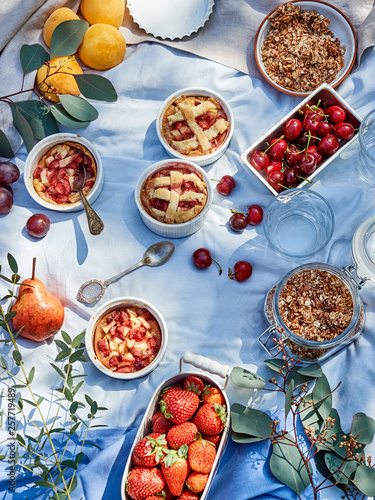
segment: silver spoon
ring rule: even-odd
[[[74,179],[73,184],[73,191],[78,191],[86,214],[90,233],[94,235],[98,235],[103,231],[104,227],[104,223],[91,206],[83,192],[83,188],[86,178],[86,172],[82,164],[77,169]]]
[[[173,243],[168,241],[163,241],[151,245],[146,251],[141,261],[122,272],[104,281],[94,279],[86,282],[79,288],[77,295],[77,300],[84,303],[92,303],[98,301],[104,294],[107,286],[129,273],[145,265],[153,267],[159,266],[167,262],[173,253],[175,247]]]

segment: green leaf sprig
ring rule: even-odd
[[[64,65],[60,65],[56,70],[51,67],[51,59],[56,57],[71,56],[76,52],[89,26],[87,21],[74,19],[62,22],[54,30],[51,41],[50,54],[40,44],[22,45],[20,52],[20,59],[23,75],[21,89],[17,92],[0,97],[0,102],[8,104],[11,108],[14,126],[22,138],[28,152],[32,149],[35,141],[59,132],[59,124],[76,130],[87,126],[99,116],[96,109],[87,99],[91,99],[109,102],[117,101],[117,93],[111,82],[101,75],[87,73],[79,75],[72,75],[64,70]],[[69,74],[74,78],[83,97],[66,94],[58,94],[58,90],[49,83],[48,78],[56,74]],[[45,64],[48,68],[45,78],[38,84],[34,84],[32,88],[24,88],[25,75],[38,69]],[[4,132],[0,129],[0,157],[11,158],[15,155],[9,141]],[[58,95],[60,103],[54,103],[44,97],[46,92]],[[15,101],[14,98],[25,93],[31,93],[34,98],[24,101]]]
[[[266,380],[246,370],[236,367],[232,373],[232,381],[241,387],[280,392],[285,396],[284,426],[280,426],[280,422],[262,411],[235,403],[231,406],[232,420],[232,440],[238,443],[253,443],[269,439],[273,445],[269,464],[272,474],[281,482],[293,490],[299,498],[306,487],[311,486],[314,500],[318,500],[320,493],[335,486],[343,490],[344,498],[362,500],[367,496],[375,496],[375,464],[370,457],[366,457],[364,450],[365,446],[373,441],[375,433],[375,420],[360,412],[353,416],[350,432],[345,434],[341,427],[339,414],[333,406],[333,394],[341,383],[332,391],[326,377],[318,364],[303,366],[296,360],[287,355],[283,341],[279,340],[278,347],[283,359],[265,360],[266,366],[278,376],[267,380],[271,387],[266,387]],[[323,478],[317,482],[313,474],[313,461]],[[306,450],[305,441],[301,437],[300,423],[310,444]]]
[[[51,375],[58,375],[60,383],[53,393],[52,402],[48,407],[48,418],[45,414],[43,402],[48,398],[35,393],[32,385],[37,373],[37,367],[27,368],[17,343],[17,334],[12,329],[11,320],[15,313],[11,311],[16,286],[20,281],[17,262],[12,255],[8,254],[8,264],[13,274],[9,277],[0,273],[0,279],[12,287],[0,300],[0,328],[4,329],[8,338],[1,341],[10,345],[12,358],[7,359],[0,355],[0,399],[6,403],[0,407],[0,427],[8,436],[5,442],[14,441],[16,449],[11,458],[19,469],[18,473],[32,473],[35,478],[33,486],[46,489],[50,494],[49,499],[54,500],[72,499],[72,494],[78,484],[76,474],[85,456],[85,447],[98,445],[87,440],[90,428],[103,426],[92,424],[101,412],[107,410],[86,394],[83,399],[80,394],[85,377],[79,364],[87,361],[84,352],[84,331],[72,338],[67,332],[61,331],[62,340],[58,339],[54,341],[59,350],[55,360],[51,364]],[[7,393],[9,386],[18,391],[13,403],[17,422],[11,427],[7,428],[7,413],[8,408]],[[67,455],[69,444],[73,442],[78,452],[76,456]],[[5,454],[0,455],[0,460],[9,458],[10,448],[5,446]],[[5,311],[4,302],[9,304]]]

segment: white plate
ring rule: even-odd
[[[319,0],[296,0],[292,2],[299,6],[303,11],[314,10],[330,20],[329,30],[340,40],[340,45],[345,46],[346,50],[344,56],[344,65],[333,82],[329,83],[331,87],[337,87],[349,73],[355,61],[357,48],[357,40],[355,31],[350,21],[346,15],[334,6]],[[274,12],[276,8],[268,14],[261,24],[255,38],[255,57],[257,65],[263,77],[275,88],[290,95],[301,96],[307,96],[312,92],[298,92],[283,88],[272,80],[268,75],[262,61],[261,48],[266,37],[270,26],[269,18]]]
[[[175,0],[164,0],[160,1],[150,0],[128,0],[127,4],[130,14],[135,22],[143,29],[154,36],[166,39],[179,39],[188,36],[197,31],[206,23],[213,9],[214,4],[214,0],[190,0],[183,2],[179,2]]]

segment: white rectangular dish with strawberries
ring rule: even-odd
[[[180,361],[180,373],[162,382],[156,390],[146,410],[133,443],[123,474],[121,486],[121,500],[139,500],[160,492],[160,488],[167,492],[166,499],[179,499],[184,492],[190,491],[186,485],[189,477],[193,472],[198,482],[202,479],[196,476],[206,476],[204,489],[200,492],[194,491],[198,500],[205,500],[207,496],[229,437],[230,429],[230,405],[225,390],[230,372],[229,368],[210,359],[187,351]],[[167,450],[159,463],[155,467],[155,462],[151,465],[150,460],[156,456],[149,453],[146,457],[148,467],[140,466],[143,458],[139,458],[139,442],[156,431],[162,432],[162,429],[155,429],[156,425],[160,425],[160,421],[156,424],[155,415],[160,413],[162,405],[159,404],[162,398],[168,403],[165,395],[172,389],[180,395],[190,389],[190,381],[198,378],[203,382],[204,392],[199,391],[199,403],[191,417],[184,423],[179,424],[179,415],[164,420],[164,424],[168,426],[162,436],[168,437],[168,442],[164,447],[171,451],[171,455],[175,454],[173,447],[180,455],[180,440],[188,438],[175,435],[176,446],[172,441],[170,429],[176,430],[180,426],[197,424],[198,432],[198,437],[189,439],[200,440],[201,433],[209,447],[215,447],[211,444],[217,439],[216,450],[210,466],[210,472],[205,474],[195,473],[196,467],[191,459],[193,453],[187,451],[188,463],[186,471],[188,479],[180,489],[181,493],[176,493],[175,485],[169,482],[165,470],[164,457],[168,455]],[[214,427],[207,429],[201,426],[200,416],[206,409],[207,405],[211,410],[225,407],[226,417],[224,422],[219,422],[220,428],[219,433],[215,435]],[[134,471],[138,469],[146,469],[146,473],[153,468],[155,473],[155,483],[161,485],[155,487],[153,492],[142,484],[143,478],[139,476],[135,485]],[[183,363],[191,364],[202,371],[183,372]],[[222,388],[214,378],[210,376],[206,372],[216,375],[224,379]],[[215,398],[220,398],[221,404],[213,402]],[[204,426],[208,422],[205,418]],[[133,478],[129,475],[131,471]],[[171,410],[170,406],[166,409]]]

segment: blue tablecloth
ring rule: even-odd
[[[91,500],[120,499],[121,477],[134,436],[149,401],[158,385],[179,371],[178,361],[187,348],[229,366],[242,366],[269,378],[263,362],[268,356],[258,342],[258,337],[267,326],[263,313],[265,294],[282,276],[301,262],[286,260],[274,253],[267,244],[262,225],[247,228],[242,234],[232,233],[227,224],[231,208],[245,211],[250,204],[266,206],[273,196],[241,162],[239,155],[302,99],[279,93],[262,80],[255,79],[227,67],[156,44],[143,43],[129,48],[124,63],[105,73],[118,90],[119,98],[115,103],[94,102],[100,117],[79,133],[97,145],[106,172],[103,191],[93,206],[106,224],[101,236],[90,236],[84,212],[65,214],[41,209],[29,196],[21,178],[14,186],[14,206],[9,214],[1,217],[0,243],[2,272],[7,270],[6,253],[11,253],[19,262],[19,273],[24,279],[30,275],[32,257],[37,256],[37,275],[63,302],[66,314],[63,329],[73,336],[84,330],[93,311],[107,300],[126,295],[140,297],[153,303],[165,317],[169,331],[169,343],[163,362],[146,378],[125,382],[107,377],[89,363],[82,364],[81,370],[86,376],[82,391],[109,409],[98,422],[108,427],[90,431],[89,440],[101,447],[86,446],[84,450],[86,455],[78,475],[78,487],[72,498]],[[216,193],[211,210],[203,228],[192,236],[174,241],[176,249],[171,260],[161,268],[142,268],[110,286],[100,303],[91,307],[78,303],[75,298],[79,285],[91,278],[107,279],[139,260],[147,246],[161,239],[143,225],[134,202],[134,185],[141,172],[152,163],[167,157],[156,136],[155,119],[161,103],[173,91],[190,86],[204,86],[220,92],[228,101],[235,115],[235,130],[229,149],[219,161],[205,168],[213,180],[230,173],[238,184],[231,196],[225,198]],[[360,179],[357,169],[358,147],[357,141],[325,169],[310,188],[325,197],[334,209],[336,223],[332,240],[313,260],[341,267],[351,263],[351,241],[355,230],[362,221],[375,214],[374,190]],[[332,387],[343,382],[333,399],[339,412],[343,429],[349,430],[353,413],[362,412],[375,417],[374,379],[375,309],[375,288],[369,283],[361,292],[366,314],[366,328],[356,342],[322,364]],[[208,496],[210,500],[230,497],[239,500],[295,499],[296,495],[273,478],[268,468],[269,444],[239,445],[230,441]],[[363,117],[375,107],[374,50],[369,48],[356,72],[349,75],[336,90]],[[21,338],[19,344],[27,367],[37,365],[34,385],[38,394],[48,397],[60,378],[49,367],[58,350],[50,340],[38,346]],[[240,402],[276,415],[283,414],[283,400],[272,395],[267,396],[239,389],[230,384],[227,392],[231,403]],[[7,492],[6,462],[1,467],[0,499],[47,498],[41,489],[28,490],[31,480],[17,475],[17,495]],[[39,212],[48,213],[52,228],[44,239],[36,241],[27,236],[24,226],[29,216]],[[193,267],[192,254],[199,247],[208,247],[224,269],[220,277],[215,266],[203,272]],[[237,260],[247,260],[253,264],[253,276],[244,283],[228,280],[227,271]],[[22,146],[15,159],[22,173],[27,151]],[[341,498],[338,490],[320,498]],[[2,351],[5,357],[10,349],[4,345]],[[303,498],[313,498],[308,489]]]

